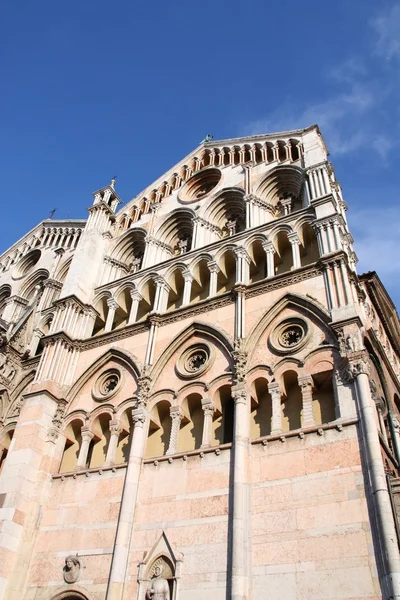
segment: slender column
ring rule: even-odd
[[[209,293],[209,297],[212,297],[216,295],[217,291],[217,286],[218,272],[220,271],[219,267],[217,263],[213,261],[209,261],[207,264],[208,267],[210,272]]]
[[[161,276],[156,279],[156,291],[153,310],[155,312],[163,312],[166,310],[168,299],[168,293],[170,289],[169,285],[165,281]]]
[[[332,289],[329,265],[325,265],[323,268],[323,274],[325,282],[325,291],[326,291],[328,307],[330,310],[335,307]]]
[[[240,384],[232,388],[232,397],[234,401],[234,422],[233,463],[233,511],[232,534],[232,559],[231,600],[247,600],[249,596],[248,566],[249,556],[248,521],[249,509],[248,487],[247,483],[249,443],[250,435],[250,395],[244,385]]]
[[[82,440],[76,467],[78,469],[84,469],[87,467],[87,463],[88,453],[90,444],[95,434],[91,432],[87,426],[83,426],[81,432],[82,430]]]
[[[119,438],[121,432],[121,428],[119,422],[115,420],[111,420],[109,424],[110,434],[110,438],[106,457],[105,466],[114,464]]]
[[[141,299],[142,301],[142,297],[141,295],[137,290],[131,289],[130,294],[131,292],[132,303],[129,316],[128,325],[132,324],[136,321],[138,309]]]
[[[326,232],[328,243],[329,248],[331,252],[335,251],[337,249],[336,246],[335,240],[333,234],[333,223],[334,222],[330,221],[325,225],[326,227]]]
[[[345,303],[343,297],[343,287],[341,284],[340,268],[338,263],[335,261],[333,265],[333,270],[335,285],[337,293],[338,307],[343,306]]]
[[[106,596],[106,600],[122,600],[124,592],[125,583],[128,579],[127,571],[128,567],[129,549],[133,526],[142,460],[144,455],[145,444],[148,427],[148,421],[147,416],[143,408],[138,408],[132,411],[132,419],[134,426],[132,438],[121,503],[110,573]]]
[[[271,430],[271,434],[275,435],[282,432],[282,425],[281,402],[281,393],[279,385],[277,382],[272,382],[268,384],[268,390],[271,396],[272,402],[272,411]]]
[[[324,182],[322,174],[322,169],[318,168],[320,169],[317,169],[317,174],[319,185],[321,192],[321,196],[326,194],[325,189]]]
[[[339,250],[341,249],[341,245],[339,229],[338,224],[336,219],[333,219],[331,222],[336,249]]]
[[[311,199],[315,199],[317,196],[316,192],[312,175],[312,172],[309,172],[308,175],[308,179],[311,192]]]
[[[152,315],[150,318],[150,322],[151,324],[148,339],[146,351],[145,362],[146,365],[151,365],[153,360],[154,348],[155,344],[156,332],[159,325],[159,317],[156,315]]]
[[[185,272],[184,274],[183,272],[184,284],[184,288],[182,305],[186,305],[190,303],[191,289],[192,288],[193,276],[190,272]]]
[[[271,241],[267,241],[262,243],[264,250],[266,254],[266,260],[267,272],[266,277],[269,278],[274,276],[275,275],[274,268],[274,259],[275,249],[273,244]]]
[[[172,424],[170,434],[169,446],[166,455],[171,455],[176,453],[178,448],[178,442],[179,436],[180,426],[183,416],[183,414],[180,407],[170,407],[170,415],[172,420]]]
[[[313,413],[312,398],[312,393],[313,381],[311,375],[306,375],[298,378],[298,382],[301,389],[302,399],[302,427],[314,426],[315,422]]]
[[[203,422],[202,442],[201,447],[203,448],[211,446],[212,422],[215,409],[210,398],[202,398],[201,402],[204,415]]]
[[[293,269],[296,269],[301,267],[300,249],[299,248],[300,244],[300,240],[297,234],[298,233],[292,233],[288,235],[289,242],[290,242],[292,247],[293,265]]]
[[[235,289],[236,294],[235,305],[235,337],[239,339],[243,338],[245,334],[245,290],[246,288],[242,285],[238,285]]]
[[[375,507],[375,512],[380,545],[382,549],[381,556],[385,572],[379,577],[385,600],[391,598],[400,599],[400,557],[392,510],[387,486],[375,416],[375,408],[370,394],[368,360],[365,355],[358,359],[354,358],[349,364],[349,375],[355,382],[358,408],[362,434],[361,441],[366,459],[366,465],[369,475],[366,479],[369,484],[373,503]]]
[[[241,283],[247,285],[249,280],[249,272],[250,258],[245,249],[243,248],[236,248],[234,252],[236,257],[236,282],[237,284]]]
[[[348,279],[347,270],[343,259],[342,259],[338,262],[340,263],[340,267],[344,293],[345,305],[349,304],[351,300],[351,292]]]
[[[118,307],[118,304],[114,299],[110,298],[107,300],[107,304],[109,309],[107,317],[104,331],[107,332],[111,331],[112,329],[115,313]]]

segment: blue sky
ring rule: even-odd
[[[108,183],[111,177],[117,174],[117,191],[126,202],[197,145],[209,131],[217,139],[307,126],[315,122],[319,123],[349,207],[348,216],[360,260],[358,272],[375,269],[400,307],[400,265],[398,248],[400,213],[398,200],[400,148],[400,3],[387,0],[336,0],[328,3],[315,0],[276,2],[261,0],[192,3],[182,0],[150,0],[146,2],[123,0],[71,0],[67,2],[10,0],[3,5],[1,66],[3,85],[0,106],[2,125],[2,205],[7,217],[0,224],[0,252],[4,250],[57,207],[58,218],[84,218],[92,200],[91,192]]]

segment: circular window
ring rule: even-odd
[[[270,344],[275,351],[279,353],[289,353],[295,351],[297,351],[304,346],[308,339],[309,333],[308,326],[306,322],[298,318],[288,319],[279,324],[272,333],[269,340]]]
[[[115,395],[119,388],[121,383],[121,376],[120,372],[116,369],[110,369],[102,374],[97,380],[93,389],[92,394],[95,400],[99,401],[103,401],[108,399]]]
[[[16,265],[12,274],[13,279],[18,279],[23,277],[28,274],[31,270],[38,262],[41,256],[41,251],[37,249],[30,252],[21,259]]]
[[[206,196],[217,186],[221,179],[222,175],[218,168],[208,168],[197,173],[189,179],[189,180],[180,191],[177,198],[182,202],[188,203],[200,200]]]
[[[205,344],[197,344],[185,350],[179,359],[176,366],[178,373],[181,377],[188,378],[193,378],[205,373],[211,365],[212,352],[209,346]]]

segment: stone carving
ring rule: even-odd
[[[65,564],[63,569],[63,573],[64,581],[69,584],[75,583],[79,578],[81,573],[82,565],[81,560],[76,556],[70,555],[65,558]]]
[[[6,354],[0,354],[0,374],[2,378],[9,382],[13,379],[16,373],[16,368],[14,364]]]
[[[292,347],[296,345],[300,342],[303,337],[304,333],[301,327],[296,325],[293,325],[284,330],[281,334],[280,339],[281,344],[286,347]]]
[[[150,365],[145,365],[142,370],[141,374],[138,378],[138,392],[137,390],[138,404],[141,405],[146,405],[149,397],[150,391],[153,381],[150,375],[151,367]]]
[[[235,384],[244,382],[247,370],[247,361],[248,355],[244,348],[245,343],[244,339],[236,339],[234,342],[234,349],[232,353],[233,360],[234,382]]]
[[[146,592],[146,600],[170,600],[170,593],[168,581],[162,577],[163,569],[163,565],[160,563],[155,566],[154,570],[154,574],[149,584],[148,588]]]

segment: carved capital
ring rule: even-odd
[[[132,420],[134,424],[135,428],[137,426],[143,426],[146,420],[146,414],[143,408],[137,408],[133,410],[132,411]]]
[[[249,394],[248,390],[245,387],[241,386],[233,386],[231,394],[233,399],[235,403],[235,405],[240,404],[247,404],[248,400]]]

